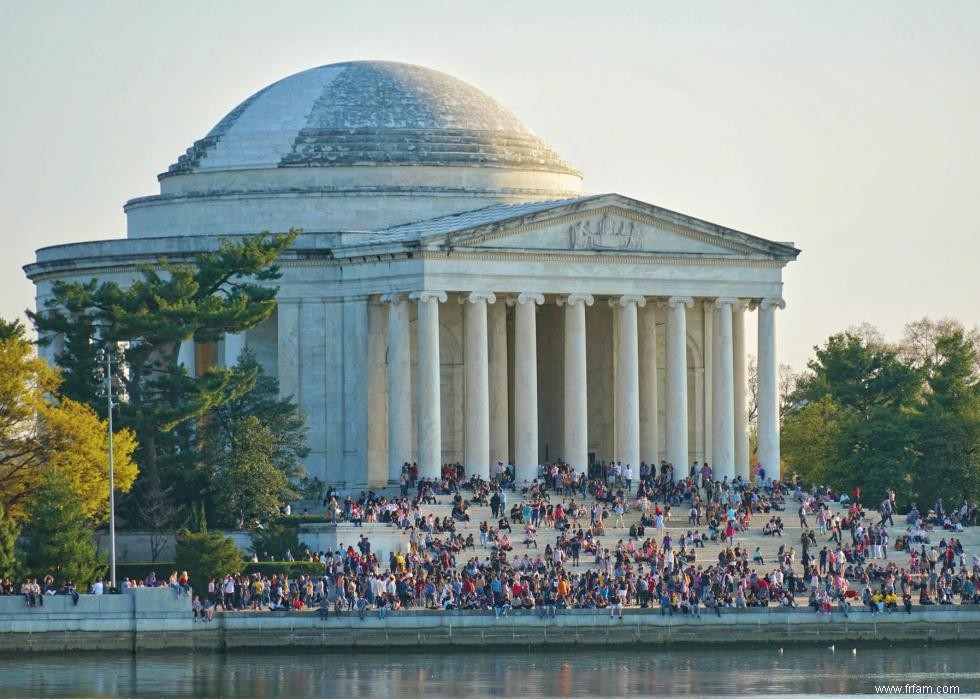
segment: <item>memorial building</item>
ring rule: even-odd
[[[468,473],[485,473],[498,462],[515,464],[518,481],[535,477],[539,464],[562,460],[581,470],[594,461],[672,463],[680,477],[694,461],[709,462],[718,478],[750,475],[746,333],[758,332],[758,460],[771,478],[779,476],[776,311],[782,308],[782,269],[800,253],[791,243],[771,241],[620,195],[584,193],[581,174],[500,103],[473,86],[433,69],[398,63],[366,61],[334,64],[307,70],[270,85],[243,101],[159,177],[160,193],[127,201],[127,238],[45,247],[27,268],[41,309],[55,280],[133,279],[138,264],[215,249],[222,236],[300,228],[304,232],[282,257],[277,311],[266,323],[205,347],[186,340],[180,358],[192,373],[216,364],[232,364],[246,344],[308,417],[310,455],[305,463],[309,475],[351,489],[396,482],[403,462],[418,462],[422,475],[437,475],[443,463],[461,462]],[[42,351],[50,360],[58,349],[57,340]]]

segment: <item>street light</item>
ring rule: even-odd
[[[109,471],[109,501],[110,513],[109,517],[110,531],[110,577],[112,590],[117,588],[116,565],[114,487],[113,423],[113,409],[116,404],[113,398],[113,388],[112,366],[113,362],[119,364],[119,359],[112,351],[108,351],[104,348],[100,348],[95,356],[98,363],[97,376],[101,382],[104,377],[105,385],[98,393],[104,393],[107,399],[108,415],[108,449]]]

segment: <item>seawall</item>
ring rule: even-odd
[[[274,647],[304,648],[325,652],[360,650],[408,650],[420,647],[466,649],[497,647],[514,648],[552,646],[606,647],[711,644],[760,644],[773,645],[825,643],[980,642],[980,608],[958,606],[873,615],[863,609],[853,610],[847,618],[835,611],[831,616],[819,616],[809,609],[761,609],[723,610],[721,618],[705,610],[699,618],[661,616],[659,610],[627,610],[622,621],[610,619],[607,611],[567,610],[542,621],[534,612],[514,612],[498,620],[490,613],[419,611],[398,612],[383,620],[369,614],[362,620],[355,614],[321,620],[316,612],[233,612],[216,614],[212,623],[194,622],[187,597],[178,599],[172,589],[136,590],[122,595],[82,596],[77,606],[67,597],[46,597],[43,608],[28,609],[22,597],[0,597],[0,653],[91,651],[179,650],[217,652]]]

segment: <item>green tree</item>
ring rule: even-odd
[[[95,546],[92,542],[93,529],[84,514],[82,498],[74,489],[70,480],[57,468],[46,469],[42,482],[34,493],[31,501],[30,516],[24,531],[23,563],[26,570],[39,577],[50,574],[58,580],[72,579],[81,589],[104,572],[106,567],[99,559]]]
[[[42,312],[29,314],[41,338],[62,335],[65,349],[56,357],[64,376],[64,394],[99,411],[105,410],[94,375],[97,348],[108,346],[117,351],[126,371],[119,374],[129,400],[120,406],[118,423],[136,432],[141,475],[137,487],[142,498],[174,497],[185,506],[196,496],[194,487],[172,488],[197,461],[196,422],[213,409],[248,392],[254,385],[256,374],[209,366],[198,376],[190,376],[178,362],[180,342],[192,338],[199,343],[217,342],[227,333],[243,332],[269,318],[274,309],[277,287],[270,283],[280,276],[275,260],[295,239],[297,231],[279,235],[262,234],[223,241],[216,252],[197,254],[187,261],[160,260],[156,265],[141,265],[137,279],[126,288],[115,282],[56,282]],[[129,509],[138,516],[138,506]]]
[[[218,521],[224,525],[247,526],[276,514],[283,501],[296,496],[285,473],[277,465],[275,459],[278,447],[277,440],[270,428],[253,415],[235,421],[231,424],[227,451],[215,455],[213,484]]]
[[[0,505],[0,578],[12,578],[17,576],[19,572],[17,557],[17,543],[21,532],[20,527],[15,521],[5,516],[4,506]]]
[[[782,459],[787,463],[787,475],[800,475],[806,483],[827,484],[834,459],[837,440],[840,430],[840,411],[829,395],[823,397],[797,410],[791,410],[784,415],[781,436]]]
[[[980,495],[980,374],[978,368],[980,353],[977,342],[960,328],[946,328],[945,332],[935,335],[925,360],[927,389],[924,394],[921,409],[912,420],[916,457],[912,480],[912,493],[920,507],[930,508],[937,498],[943,497],[947,511],[966,499],[975,501]]]
[[[240,423],[250,417],[254,417],[269,430],[274,442],[271,459],[276,466],[293,484],[303,475],[301,460],[308,455],[306,417],[298,409],[292,397],[280,398],[279,381],[262,370],[252,349],[246,348],[239,357],[234,371],[256,377],[253,389],[228,401],[211,411],[201,426],[199,438],[204,454],[202,461],[205,465],[220,462],[234,447],[234,436],[240,428]],[[209,474],[204,482],[213,482]]]
[[[190,582],[192,587],[198,590],[206,590],[209,581],[213,578],[219,579],[226,574],[234,574],[240,572],[245,564],[244,557],[231,538],[219,533],[195,532],[184,530],[177,539],[176,552],[176,565],[179,570],[188,572]]]
[[[876,329],[866,325],[859,332],[849,331],[831,336],[823,347],[815,348],[815,358],[808,363],[808,371],[798,378],[795,390],[789,402],[792,407],[784,418],[783,447],[788,470],[821,478],[825,484],[839,490],[850,490],[856,485],[862,488],[862,495],[872,498],[883,497],[886,487],[908,494],[908,464],[912,454],[910,419],[921,391],[922,375],[920,370],[901,359],[897,348],[884,343]]]

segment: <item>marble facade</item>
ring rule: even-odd
[[[230,365],[246,344],[309,418],[309,474],[354,489],[396,481],[402,462],[418,462],[424,474],[435,474],[444,462],[463,462],[468,473],[485,472],[497,461],[514,462],[520,479],[536,476],[537,464],[562,458],[582,469],[593,459],[629,463],[671,461],[681,474],[691,462],[708,460],[721,476],[749,475],[745,333],[759,334],[759,459],[771,476],[778,475],[779,453],[775,323],[782,302],[782,268],[800,253],[791,244],[769,241],[616,194],[582,195],[579,174],[484,93],[441,73],[399,64],[365,63],[328,66],[287,78],[242,103],[161,177],[161,194],[128,203],[129,238],[43,248],[26,272],[36,284],[39,308],[57,279],[132,279],[137,264],[167,256],[173,260],[217,247],[218,235],[304,227],[295,245],[282,255],[277,312],[268,321],[213,348],[213,361]],[[338,93],[345,99],[342,115],[322,105]],[[185,365],[199,355],[187,340]],[[381,89],[385,108],[373,105]]]

